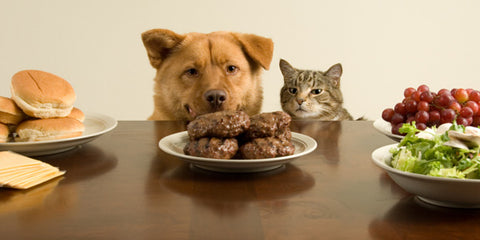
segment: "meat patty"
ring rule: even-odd
[[[265,138],[256,138],[244,144],[240,147],[239,151],[242,157],[246,159],[252,159],[271,158],[292,155],[295,151],[295,147],[290,140],[273,137],[267,137]]]
[[[249,139],[269,137],[276,137],[290,139],[291,137],[290,129],[289,128],[291,120],[291,116],[283,111],[277,111],[275,112],[263,113],[255,115],[250,118],[250,127],[245,133],[245,137]]]
[[[239,147],[237,139],[233,138],[226,138],[224,139],[212,137],[213,138],[202,138],[195,140],[190,140],[184,148],[184,153],[188,155],[196,156],[200,157],[220,159],[229,159],[233,157],[237,152]]]
[[[206,137],[229,138],[235,137],[239,135],[249,128],[250,124],[250,120],[249,115],[242,111],[221,111],[219,112],[210,113],[198,116],[195,120],[191,121],[187,126],[188,135],[190,136],[190,139],[196,139]]]

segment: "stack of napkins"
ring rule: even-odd
[[[62,175],[66,172],[65,171],[61,171],[57,168],[45,163],[19,154],[8,151],[2,151],[0,154],[0,186],[21,189],[27,189]]]

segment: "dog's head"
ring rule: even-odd
[[[155,79],[154,114],[149,118],[155,120],[191,120],[198,115],[221,110],[242,110],[251,115],[260,112],[263,96],[260,74],[264,69],[269,69],[273,53],[273,43],[271,39],[249,34],[226,32],[215,32],[207,34],[198,33],[178,34],[168,30],[160,29],[154,29],[143,33],[142,38],[151,64],[157,71]]]

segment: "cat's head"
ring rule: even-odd
[[[292,66],[286,61],[281,58],[279,66],[284,78],[284,85],[281,90],[281,101],[282,109],[293,117],[298,118],[320,118],[325,119],[334,118],[337,113],[338,108],[342,108],[343,100],[342,94],[340,88],[340,81],[342,73],[342,67],[340,63],[333,65],[326,71],[303,70],[297,69]]]

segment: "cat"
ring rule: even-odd
[[[308,118],[312,119],[336,121],[345,120],[353,120],[352,116],[343,106],[343,97],[340,88],[340,79],[343,71],[340,62],[332,66],[325,72],[310,70],[300,70],[293,67],[286,61],[281,59],[279,65],[284,78],[284,85],[280,91],[281,105],[282,109],[289,114],[295,119],[303,119]]]

